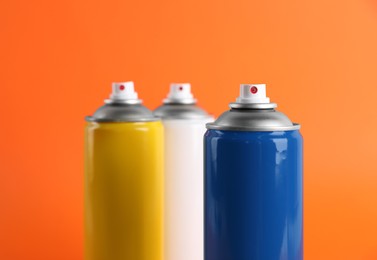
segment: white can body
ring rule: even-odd
[[[203,260],[203,137],[206,130],[205,125],[208,122],[213,120],[209,118],[197,120],[169,119],[163,120],[165,132],[165,260]]]

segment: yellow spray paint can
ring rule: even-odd
[[[103,106],[96,111],[93,116],[87,117],[85,152],[86,161],[85,166],[85,260],[163,260],[163,127],[159,119],[153,116],[152,112],[143,106],[137,96],[132,82],[113,83],[113,93]]]

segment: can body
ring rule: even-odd
[[[198,260],[203,259],[203,136],[206,130],[205,125],[211,118],[194,120],[172,119],[163,120],[165,132],[165,256],[164,260]]]
[[[153,122],[134,122],[108,123],[88,122],[86,128],[85,201],[85,260],[102,260],[106,259],[117,260],[148,260],[152,259],[163,260],[163,127],[160,121]]]
[[[256,132],[246,131],[212,130],[207,131],[204,138],[205,148],[205,177],[205,260],[303,260],[303,226],[302,151],[302,138],[299,131]]]

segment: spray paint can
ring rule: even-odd
[[[134,89],[133,82],[113,83],[113,92],[105,105],[101,107],[91,116],[87,117],[85,151],[86,155],[85,184],[85,260],[102,260],[106,259],[117,260],[131,259],[136,260],[163,260],[163,126],[160,120],[154,116],[150,110],[143,106]]]
[[[162,118],[165,132],[165,256],[164,260],[198,260],[203,259],[203,136],[206,130],[205,124],[214,119],[196,105],[196,100],[191,93],[191,86],[187,83],[180,84],[171,84],[169,93],[162,106],[158,107],[155,111],[155,115]]]
[[[284,114],[275,110],[277,105],[268,101],[264,84],[242,84],[240,96],[236,102],[230,104],[230,111],[225,112],[213,123],[206,124],[208,129],[205,136],[205,260],[303,260],[303,248],[302,147],[302,137],[299,131],[300,126],[291,122]]]

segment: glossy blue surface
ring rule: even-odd
[[[205,260],[303,260],[303,247],[302,154],[302,137],[298,131],[275,132],[251,132],[208,130],[205,135],[205,210]]]

